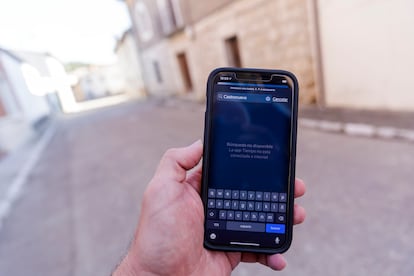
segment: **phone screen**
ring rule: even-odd
[[[283,252],[289,247],[291,239],[295,148],[296,142],[296,117],[295,78],[280,72],[257,71],[251,72],[229,70],[217,73],[209,79],[206,118],[206,127],[203,181],[205,208],[205,244],[208,248],[229,250]]]

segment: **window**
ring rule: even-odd
[[[157,3],[160,15],[161,23],[163,31],[165,34],[169,34],[175,31],[175,30],[183,25],[183,23],[179,1],[175,0],[157,0]]]
[[[141,41],[145,42],[149,40],[153,37],[153,29],[150,15],[147,6],[142,2],[136,2],[135,7],[135,19],[137,28]]]
[[[160,69],[159,62],[156,60],[153,61],[153,66],[156,79],[158,83],[162,83],[163,81]]]
[[[3,105],[2,100],[0,97],[0,117],[4,117],[6,115],[6,111]]]
[[[6,82],[1,73],[1,71],[0,72],[0,117],[2,117],[6,115],[6,111],[2,101],[3,89],[5,90]],[[1,67],[0,69],[1,70]]]
[[[242,66],[241,61],[237,36],[233,36],[225,40],[225,44],[228,62],[229,64],[229,66],[236,67],[240,67]]]

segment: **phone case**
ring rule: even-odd
[[[206,182],[207,176],[207,172],[205,168],[209,167],[208,161],[209,163],[210,142],[211,116],[213,97],[213,80],[216,75],[221,72],[261,73],[285,75],[293,80],[293,105],[292,116],[293,120],[292,125],[292,132],[291,155],[290,163],[291,173],[289,177],[291,183],[288,194],[290,198],[288,207],[288,211],[286,227],[286,241],[284,246],[276,249],[272,248],[247,248],[227,246],[219,246],[209,243],[204,236],[204,247],[208,249],[223,251],[248,252],[270,254],[282,253],[289,249],[292,241],[293,219],[294,197],[295,174],[296,152],[297,130],[298,96],[299,87],[295,75],[290,72],[282,70],[274,70],[247,68],[238,68],[224,67],[213,70],[208,77],[206,93],[206,106],[205,117],[204,138],[203,161],[202,183],[201,192],[205,213],[206,216],[207,204],[207,195],[208,187]]]

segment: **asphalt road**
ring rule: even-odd
[[[153,101],[148,103],[130,103],[110,108],[60,118],[56,133],[29,177],[21,196],[14,205],[0,232],[0,275],[108,275],[125,253],[137,222],[143,191],[154,170],[161,155],[169,147],[187,145],[202,136],[203,120],[203,107],[197,104],[173,102],[162,103]],[[279,275],[414,275],[414,191],[413,187],[414,165],[414,144],[408,142],[351,137],[305,129],[299,129],[297,175],[307,182],[308,193],[299,202],[306,207],[308,216],[304,225],[295,227],[293,245],[286,255],[288,267]],[[274,275],[272,271],[257,264],[240,265],[232,275]]]

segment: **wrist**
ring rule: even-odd
[[[142,268],[142,267],[139,262],[139,258],[136,258],[136,256],[132,256],[129,252],[121,262],[112,274],[112,276],[131,276],[146,275],[150,276],[151,275],[156,275],[154,274],[149,272]]]

